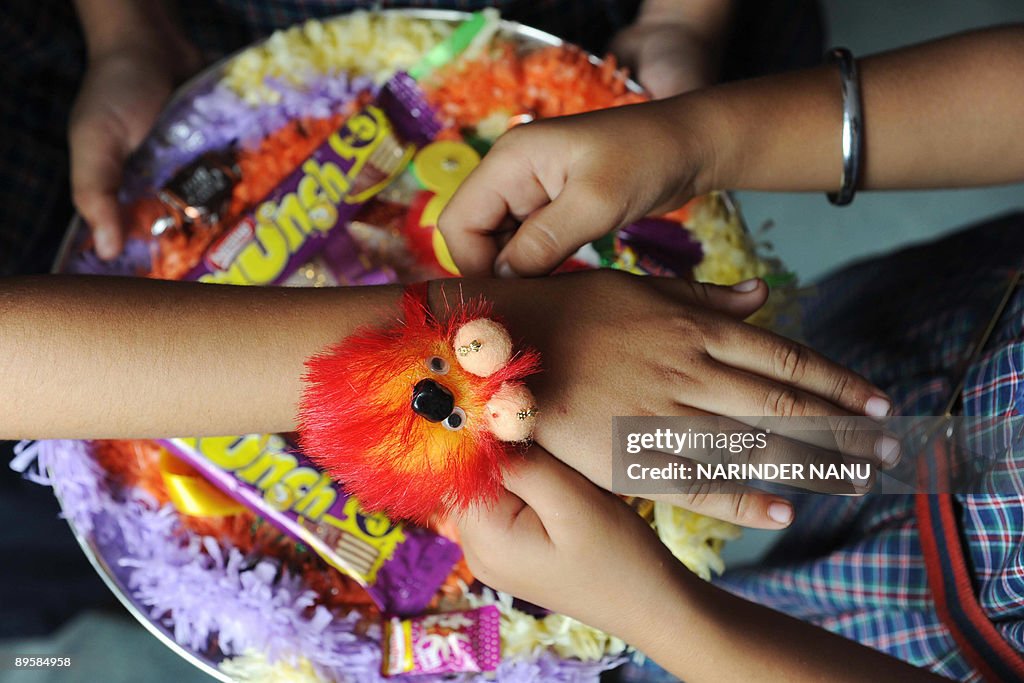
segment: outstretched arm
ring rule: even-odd
[[[305,360],[365,325],[391,326],[400,318],[399,286],[314,289],[259,288],[122,278],[48,276],[0,281],[0,410],[0,438],[146,438],[292,431],[295,425]],[[796,343],[741,322],[763,304],[768,290],[757,280],[739,290],[604,270],[527,281],[453,280],[432,283],[431,309],[444,318],[449,303],[482,295],[492,302],[513,335],[541,352],[545,370],[530,381],[540,412],[535,439],[600,486],[612,487],[611,416],[640,414],[679,415],[882,415],[889,411],[890,401],[867,381]],[[752,489],[708,497],[698,488],[674,496],[676,504],[750,526],[781,528],[793,516],[788,501]],[[843,451],[885,466],[893,464],[899,455],[877,432],[856,429],[855,438],[844,441]]]
[[[0,281],[0,394],[0,423],[4,438],[77,437],[146,437],[292,431],[305,358],[354,331],[360,325],[380,323],[397,316],[398,287],[309,289],[240,287],[124,278],[40,276]]]
[[[943,188],[1024,181],[1024,137],[1019,134],[1024,117],[1024,26],[1012,26],[972,32],[859,60],[864,113],[864,189]],[[808,71],[724,86],[708,96],[709,115],[719,122],[710,141],[713,163],[698,189],[837,190],[841,159],[839,142],[842,112],[836,67],[826,66]],[[685,120],[682,102],[677,116]]]
[[[438,224],[463,275],[539,275],[550,271],[582,245],[643,216],[675,209],[693,196],[717,189],[836,191],[841,177],[842,98],[836,66],[822,67],[704,89],[665,100],[528,124],[506,133],[450,201]],[[864,115],[864,189],[933,188],[1024,181],[1024,137],[1019,134],[1024,115],[1024,26],[1011,26],[965,34],[860,60]],[[507,216],[523,222],[514,235],[501,234]]]

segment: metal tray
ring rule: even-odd
[[[204,672],[218,680],[230,683],[232,679],[217,668],[217,660],[210,654],[195,651],[176,642],[171,632],[151,619],[144,606],[137,603],[114,569],[119,558],[109,556],[92,535],[82,533],[69,521],[73,533],[83,551],[104,582],[128,611],[151,633],[172,650]],[[150,135],[157,134],[174,119],[174,111],[187,97],[212,87],[221,79],[226,64],[246,50],[260,45],[264,41],[258,41],[250,46],[214,63],[190,79],[176,90]],[[564,41],[556,36],[516,22],[502,20],[498,33],[517,40],[525,48],[563,45]],[[405,15],[420,19],[459,23],[470,17],[468,13],[450,10],[395,9],[382,12]],[[73,245],[86,225],[76,213],[71,221],[52,269],[54,273],[63,271]],[[632,80],[627,85],[636,92],[643,92],[641,87]],[[58,501],[62,498],[58,481],[54,488]],[[592,54],[589,59],[596,64],[602,61]]]

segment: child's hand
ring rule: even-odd
[[[643,602],[637,598],[646,593],[651,596],[677,573],[685,571],[648,526],[636,513],[615,496],[598,488],[539,447],[533,448],[505,474],[505,491],[493,507],[472,509],[456,520],[465,556],[473,575],[487,585],[556,612],[564,613],[595,627],[632,641],[633,633],[623,627]]]
[[[132,44],[91,56],[83,84],[72,109],[69,130],[72,190],[75,206],[92,229],[97,255],[110,260],[121,252],[123,241],[123,227],[118,208],[117,194],[121,184],[123,163],[148,133],[171,93],[176,82],[199,66],[198,53],[183,47],[180,55],[172,58],[165,47],[149,47]]]
[[[710,85],[715,81],[724,44],[732,22],[734,9],[732,0],[643,0],[636,21],[614,36],[609,49],[646,89],[657,98],[664,98]]]
[[[606,270],[511,282],[493,280],[446,280],[432,297],[432,310],[443,315],[445,302],[482,294],[495,303],[497,313],[505,319],[513,333],[542,352],[543,372],[530,381],[540,411],[535,436],[539,444],[601,487],[612,489],[612,416],[692,416],[715,415],[753,417],[885,415],[891,406],[883,393],[855,373],[829,361],[800,344],[741,322],[763,304],[768,291],[762,281],[745,282],[744,291]],[[674,494],[670,501],[685,508],[751,527],[781,528],[790,522],[791,509],[786,500],[749,489],[707,496],[707,490]],[[898,456],[895,441],[871,431],[836,429],[836,439],[845,453],[889,466]],[[784,462],[801,456],[786,451]]]
[[[676,208],[707,186],[702,179],[706,154],[699,145],[703,133],[671,114],[670,100],[618,108],[520,126],[503,135],[452,198],[439,220],[439,226],[458,269],[466,276],[535,276],[550,272],[582,245],[643,216]],[[523,222],[513,234],[503,229],[509,218]]]
[[[869,671],[876,681],[939,681],[939,677],[817,627],[727,593],[690,573],[676,560],[648,526],[618,498],[599,489],[540,448],[534,448],[505,475],[506,490],[493,507],[472,509],[456,520],[465,556],[473,574],[487,585],[578,620],[624,640],[685,681],[757,680],[762,681],[864,681]]]
[[[615,36],[610,49],[619,59],[621,64],[630,69],[640,84],[656,98],[666,98],[713,84],[717,77],[721,46],[713,44],[686,25],[676,21],[639,22],[628,27]]]

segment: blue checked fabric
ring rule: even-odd
[[[1014,214],[939,241],[851,267],[825,280],[806,310],[808,341],[829,356],[863,373],[891,394],[901,415],[939,415],[959,379],[956,369],[991,316],[1013,271],[1024,267],[1024,214]],[[965,681],[981,680],[979,674],[964,660],[946,627],[939,620],[929,591],[912,496],[890,495],[858,499],[804,495],[796,497],[797,520],[761,566],[728,572],[719,583],[726,589],[950,678]],[[959,519],[976,594],[985,613],[1013,648],[1024,653],[1024,484],[1019,467],[1003,470],[998,493],[957,496]],[[962,413],[977,416],[1018,416],[1024,409],[1024,290],[1017,290],[983,356],[968,370]],[[1008,462],[1024,462],[1024,442],[1011,443]]]

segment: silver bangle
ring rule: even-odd
[[[862,105],[856,61],[848,49],[839,47],[831,50],[826,54],[828,62],[838,64],[841,80],[843,107],[842,151],[843,161],[839,192],[827,193],[828,200],[837,207],[851,204],[859,184],[862,164],[862,149],[863,127]]]

